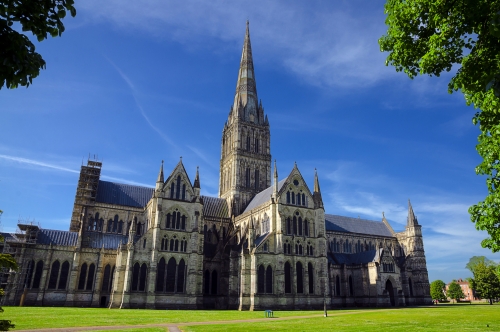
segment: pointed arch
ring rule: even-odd
[[[413,291],[413,287],[411,278],[408,278],[409,289],[410,295],[410,296],[414,296]]]
[[[79,281],[78,288],[79,290],[83,290],[85,287],[85,281],[87,273],[87,264],[85,263],[83,263],[80,269]]]
[[[265,293],[265,269],[263,265],[260,265],[258,269],[258,287],[257,292],[260,293]]]
[[[265,292],[271,294],[273,293],[273,274],[272,267],[269,265],[266,270],[266,287]]]
[[[168,262],[167,266],[166,287],[166,292],[173,292],[175,291],[175,287],[176,267],[176,262],[175,258],[171,257]]]
[[[143,263],[141,266],[140,270],[139,289],[137,290],[141,291],[145,291],[146,289],[147,271],[147,267],[146,263]]]
[[[159,262],[157,267],[156,286],[156,292],[163,292],[164,290],[165,273],[166,265],[165,258],[162,257]]]
[[[297,262],[296,265],[297,286],[297,293],[299,293],[299,294],[304,292],[303,289],[303,267],[301,262]]]
[[[58,279],[60,264],[58,260],[57,260],[53,262],[50,274],[48,286],[48,289],[56,289]]]
[[[177,285],[177,292],[179,293],[183,293],[184,291],[185,278],[186,266],[184,259],[181,259],[178,266]]]
[[[107,264],[104,269],[103,275],[103,279],[101,287],[101,291],[105,292],[108,291],[109,287],[109,283],[111,271],[111,267],[110,264]]]
[[[93,285],[95,273],[95,264],[93,263],[89,265],[89,269],[87,279],[86,290],[93,290]]]
[[[60,290],[66,289],[67,282],[70,266],[68,261],[65,261],[62,265],[59,279],[58,286],[57,288]]]
[[[132,280],[131,290],[133,291],[137,291],[138,289],[139,280],[140,270],[140,264],[137,262],[136,262],[133,267]]]
[[[308,288],[309,294],[314,294],[314,272],[313,267],[311,263],[308,263],[308,282],[309,290]]]
[[[284,268],[285,280],[285,293],[291,293],[291,266],[289,262],[287,261],[285,264]]]
[[[205,270],[204,275],[204,294],[209,294],[210,292],[210,274],[209,270]]]
[[[350,296],[354,296],[354,290],[352,276],[349,276],[348,282],[349,284],[349,294]]]

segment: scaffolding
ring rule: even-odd
[[[18,265],[18,270],[16,271],[7,268],[3,268],[1,272],[1,280],[5,293],[1,301],[2,305],[18,305],[23,293],[29,286],[28,284],[31,280],[30,276],[32,275],[34,268],[34,263],[35,247],[40,229],[40,225],[34,221],[24,220],[19,220],[16,233],[4,238],[2,254],[8,254],[12,255]]]
[[[72,215],[70,227],[70,231],[77,232],[79,231],[82,212],[84,207],[89,205],[95,202],[102,166],[102,162],[97,161],[94,155],[94,160],[88,159],[87,161],[87,165],[82,165],[79,178]]]

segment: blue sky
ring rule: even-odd
[[[258,92],[270,121],[272,158],[277,160],[280,179],[289,174],[295,160],[305,179],[312,187],[314,168],[318,169],[323,197],[327,213],[381,220],[382,210],[397,232],[405,228],[408,197],[423,228],[430,280],[441,279],[445,281],[470,276],[465,266],[471,256],[480,254],[499,262],[500,256],[480,247],[485,234],[475,230],[466,211],[486,195],[485,179],[475,175],[474,167],[481,161],[475,150],[478,130],[470,121],[476,110],[466,106],[462,94],[447,94],[448,73],[439,78],[420,77],[413,80],[385,65],[386,54],[380,53],[377,40],[385,31],[383,1],[251,1],[162,1],[85,0],[76,4],[78,16],[64,20],[67,29],[61,38],[52,38],[36,45],[48,66],[28,89],[0,90],[0,203],[3,231],[14,232],[18,219],[33,219],[45,228],[68,229],[80,166],[91,153],[103,161],[103,180],[153,186],[162,158],[169,173],[181,157],[192,179],[199,165],[203,195],[217,195],[221,135],[234,95],[246,20],[249,19]]]

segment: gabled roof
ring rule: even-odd
[[[343,232],[350,233],[354,233],[380,236],[389,237],[393,236],[391,232],[383,222],[373,221],[363,219],[327,214],[325,214],[325,226],[327,231]]]
[[[255,247],[259,247],[260,245],[261,244],[268,238],[271,233],[270,232],[266,232],[255,239],[254,243]]]
[[[206,196],[201,196],[203,204],[203,213],[204,217],[223,218],[230,218],[229,214],[229,210],[225,199],[221,198]]]
[[[256,195],[248,205],[243,213],[244,213],[253,209],[267,202],[271,199],[271,195],[273,194],[273,186],[271,186],[256,194]],[[285,183],[287,179],[284,179],[278,182],[278,190],[279,192],[281,188]]]
[[[37,244],[42,244],[47,245],[51,244],[53,245],[72,246],[76,246],[78,236],[78,232],[65,231],[57,230],[44,229],[40,229],[37,238]]]
[[[116,249],[122,244],[126,244],[128,241],[128,236],[119,234],[115,234],[92,232],[86,232],[82,237],[82,246],[90,248],[101,248],[104,246],[105,249]]]
[[[118,205],[136,207],[141,208],[145,207],[151,198],[154,192],[154,188],[109,182],[100,180],[98,186],[96,198],[96,202]]]
[[[178,163],[174,168],[168,177],[165,181],[163,185],[164,186],[167,184],[178,171],[182,173],[186,176],[189,187],[192,192],[193,190],[193,185],[190,180],[189,176],[184,166],[181,157],[181,159]]]
[[[331,264],[343,264],[350,265],[365,264],[371,262],[375,262],[379,260],[379,252],[376,250],[368,250],[370,251],[365,251],[357,253],[347,254],[349,253],[336,253],[328,252],[328,259]]]

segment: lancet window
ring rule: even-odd
[[[61,265],[57,259],[52,265],[49,280],[48,289],[62,289],[62,290],[66,289],[67,279],[68,281],[69,267],[69,263],[70,262],[66,261]]]
[[[165,224],[165,228],[168,229],[184,230],[186,229],[186,225],[187,217],[179,211],[176,208],[176,211],[170,212],[167,214]]]

